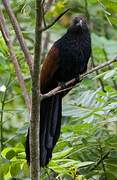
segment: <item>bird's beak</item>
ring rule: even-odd
[[[75,25],[78,26],[82,27],[83,23],[83,21],[81,20]]]

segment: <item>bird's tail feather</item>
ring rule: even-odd
[[[40,115],[41,119],[40,124],[40,166],[46,166],[51,158],[52,156],[52,152],[55,145],[58,139],[60,134],[61,118],[61,105],[62,97],[61,99],[60,95],[56,95],[49,98],[45,99],[41,102]],[[26,158],[28,163],[30,163],[30,158],[29,141],[29,131],[27,136],[26,143]]]
[[[56,95],[44,100],[43,101],[41,105],[41,119],[40,142],[40,162],[41,166],[43,166],[47,165],[52,156],[52,152],[55,145],[58,139],[60,134],[61,118],[61,97],[58,95]],[[46,113],[46,117],[45,115]]]

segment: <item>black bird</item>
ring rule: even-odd
[[[89,58],[91,54],[91,42],[90,33],[85,18],[81,16],[75,16],[72,20],[71,24],[67,31],[65,35],[63,35],[60,39],[55,42],[50,50],[47,55],[43,63],[43,64],[40,77],[41,91],[42,94],[49,92],[49,91],[58,86],[58,83],[64,83],[78,76],[83,73],[87,70],[87,65]],[[42,167],[47,165],[52,156],[52,152],[54,147],[55,146],[60,134],[61,123],[62,111],[62,100],[63,94],[59,94],[54,96],[53,96],[43,100],[41,103],[40,116],[40,166]],[[29,133],[28,133],[26,141],[26,158],[29,165],[30,162],[29,138]]]

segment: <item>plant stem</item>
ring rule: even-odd
[[[84,0],[85,6],[85,14],[89,23],[90,23],[90,14],[88,8],[88,0]],[[96,66],[94,61],[93,50],[92,51],[91,56],[91,60],[93,68],[97,67]],[[103,80],[100,78],[98,78],[98,80],[100,84],[103,91],[105,92]],[[99,76],[99,71],[98,70],[95,71],[97,76],[98,74]]]
[[[102,166],[102,168],[104,172],[105,180],[108,180],[106,172],[106,170],[103,157],[103,150],[101,146],[101,144],[99,144],[99,146],[100,158]]]
[[[16,34],[16,36],[18,40],[20,45],[25,57],[27,63],[29,67],[30,72],[32,75],[33,68],[32,70],[32,65],[33,61],[32,56],[31,56],[28,48],[23,36],[18,22],[12,9],[10,5],[8,0],[3,0],[3,4],[7,12],[10,19],[12,25]]]
[[[9,51],[11,60],[14,66],[14,67],[18,81],[19,81],[19,84],[22,90],[24,99],[26,104],[29,111],[30,112],[31,105],[30,98],[25,85],[24,78],[23,78],[20,66],[18,62],[18,60],[16,56],[15,50],[14,50],[12,42],[9,36],[8,30],[6,24],[4,16],[1,10],[0,11],[0,30],[5,41]]]
[[[8,80],[8,82],[7,82],[5,91],[3,95],[3,97],[1,101],[2,107],[1,105],[1,110],[0,123],[0,136],[1,142],[0,140],[1,146],[1,151],[2,151],[4,147],[4,142],[3,131],[3,129],[4,131],[3,126],[4,112],[5,104],[7,93],[8,87],[11,80],[11,76]]]

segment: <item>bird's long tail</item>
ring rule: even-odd
[[[62,97],[61,99],[60,95],[56,95],[49,98],[45,99],[41,102],[40,117],[40,166],[42,167],[47,165],[52,156],[52,152],[55,145],[58,139],[60,134],[61,120],[61,105]],[[30,163],[30,158],[29,141],[29,131],[27,136],[26,143],[26,158],[28,163]]]

